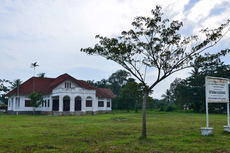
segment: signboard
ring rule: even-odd
[[[206,102],[211,103],[229,103],[229,98],[228,83],[228,79],[224,78],[211,77],[207,76],[206,79]]]
[[[211,134],[213,128],[209,128],[208,110],[208,103],[227,103],[227,119],[228,125],[225,127],[230,128],[229,119],[229,93],[228,84],[229,80],[226,78],[222,78],[206,76],[205,80],[206,92],[206,121],[207,127],[203,128],[201,128],[202,132],[202,135],[205,135],[210,133]]]

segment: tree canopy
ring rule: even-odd
[[[33,115],[35,115],[35,109],[39,107],[44,101],[42,96],[43,95],[35,92],[32,93],[27,97],[32,100],[31,101],[29,104],[29,105],[33,107]]]
[[[44,78],[46,77],[45,74],[46,73],[40,73],[36,75],[39,77]]]
[[[190,76],[183,80],[178,78],[176,79],[171,83],[169,91],[171,92],[171,98],[173,99],[174,103],[180,107],[185,104],[189,105],[192,110],[198,111],[203,107],[205,107],[205,77],[208,76],[221,77],[226,78],[230,78],[230,65],[227,65],[218,58],[216,59],[204,62],[202,64],[194,66],[190,74]]]
[[[222,24],[217,29],[203,29],[199,32],[204,35],[202,40],[198,35],[193,35],[186,37],[184,37],[178,32],[183,25],[183,23],[179,21],[171,21],[168,19],[163,19],[163,14],[161,11],[161,6],[156,6],[156,8],[151,11],[152,17],[146,17],[142,16],[136,17],[132,23],[133,29],[127,31],[123,31],[118,38],[110,38],[96,35],[96,38],[100,40],[93,48],[89,47],[84,49],[82,47],[81,51],[91,55],[100,55],[121,65],[140,81],[144,87],[145,93],[143,101],[143,114],[142,137],[146,139],[146,115],[145,111],[147,98],[150,91],[160,82],[170,75],[183,69],[192,67],[194,64],[194,59],[196,58],[200,59],[196,62],[202,62],[211,58],[215,58],[226,55],[230,51],[229,49],[223,50],[215,54],[211,54],[207,53],[205,58],[201,58],[200,54],[209,48],[217,44],[229,29],[228,27],[230,20]],[[157,72],[157,77],[149,86],[145,80],[146,76],[146,72],[147,68],[155,68]]]

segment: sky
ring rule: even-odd
[[[120,69],[124,69],[120,65],[112,61],[107,60],[99,56],[90,56],[80,51],[81,48],[93,47],[98,41],[94,38],[97,34],[108,37],[118,37],[123,30],[128,30],[132,28],[131,24],[134,18],[138,16],[151,16],[151,11],[157,4],[162,6],[163,17],[171,20],[179,20],[183,22],[183,27],[180,33],[185,36],[196,34],[203,28],[216,28],[221,24],[226,22],[230,17],[230,0],[162,0],[158,1],[152,0],[62,0],[0,0],[0,79],[14,80],[19,79],[25,81],[33,76],[34,72],[30,65],[35,62],[40,66],[35,69],[35,74],[41,73],[45,73],[47,77],[54,78],[66,73],[80,80],[93,80],[98,81],[104,78],[108,79],[110,75]],[[176,77],[182,78],[186,78],[191,70],[185,70],[172,75],[157,85],[154,89],[153,98],[160,98],[165,92]],[[217,52],[223,49],[230,48],[230,31],[218,44],[206,51],[213,53]],[[156,79],[156,71],[148,71],[146,80],[149,85]],[[230,64],[230,54],[222,58],[226,64]]]

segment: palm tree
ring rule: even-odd
[[[191,75],[195,77],[199,75],[199,69],[201,69],[197,66],[194,66],[192,70],[190,71],[192,72],[189,72]]]
[[[34,68],[34,75],[35,77],[35,68],[39,66],[39,64],[38,66],[36,61],[35,63],[31,63],[31,68]],[[34,91],[34,78],[33,79],[33,93]]]
[[[17,88],[22,82],[22,81],[23,80],[17,79],[12,82],[11,83],[11,87],[9,88],[13,89]]]
[[[41,73],[37,74],[37,76],[41,78],[45,78],[45,73]]]
[[[163,98],[168,104],[168,106],[171,100],[171,95],[172,97],[170,90],[167,89],[165,94],[162,94],[161,98],[162,96]]]
[[[31,68],[34,68],[34,77],[35,75],[35,68],[39,66],[39,64],[38,66],[36,61],[35,63],[31,63]]]

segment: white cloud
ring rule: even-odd
[[[195,4],[187,15],[183,13],[184,7],[190,0],[163,0],[159,1],[145,0],[112,0],[108,1],[102,0],[86,0],[82,1],[76,0],[55,0],[51,1],[43,0],[18,0],[16,1],[2,0],[0,2],[0,57],[0,64],[1,78],[13,80],[19,78],[25,81],[34,74],[30,66],[31,63],[37,61],[40,66],[37,68],[36,73],[44,72],[51,77],[56,77],[61,74],[68,72],[75,77],[82,72],[74,72],[74,70],[79,70],[83,67],[90,69],[98,70],[101,74],[95,74],[91,75],[91,79],[108,78],[114,72],[122,67],[115,63],[98,56],[90,56],[80,52],[80,48],[93,47],[97,41],[94,37],[98,34],[105,36],[111,37],[119,35],[121,31],[130,29],[134,17],[139,16],[151,16],[150,11],[157,5],[161,5],[163,9],[164,17],[169,17],[173,20],[179,20],[186,19],[184,24],[194,25],[195,30],[204,27],[218,25],[227,19],[230,13],[230,6],[226,7],[225,11],[215,16],[209,16],[210,10],[225,0],[216,1],[202,0]],[[186,76],[185,71],[174,75],[165,81],[159,84],[155,89],[155,93],[159,93],[157,97],[165,92],[166,89],[176,76]],[[148,82],[151,83],[151,80],[155,75],[154,71],[148,73]],[[226,44],[225,48],[229,46],[229,33],[227,38],[223,40]]]

